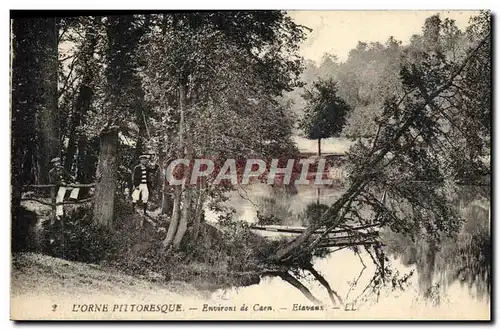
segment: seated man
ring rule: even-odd
[[[79,192],[79,188],[66,187],[65,185],[69,183],[75,183],[75,178],[68,173],[64,168],[59,157],[57,157],[51,160],[53,168],[49,171],[49,177],[50,183],[54,184],[59,186],[56,199],[56,203],[60,203],[63,202],[66,192],[66,191],[71,190],[70,199],[77,200]],[[59,218],[64,215],[63,206],[62,204],[56,206],[56,217]]]

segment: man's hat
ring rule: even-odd
[[[143,154],[139,156],[139,159],[144,159],[142,158],[146,159],[149,159],[149,155],[145,154]]]
[[[59,162],[62,160],[58,157],[56,157],[52,159],[51,162],[52,163]]]

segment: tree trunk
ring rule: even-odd
[[[166,179],[166,169],[168,165],[165,155],[162,153],[160,153],[160,170],[158,182],[158,187],[161,187],[160,190],[159,200],[161,201],[161,214],[167,214],[172,211],[172,200],[169,195],[170,191],[170,187]]]
[[[118,143],[118,134],[117,130],[113,130],[104,133],[101,135],[100,152],[98,165],[96,175],[96,182],[94,202],[94,221],[111,229],[112,227],[114,212],[114,201],[116,188],[117,164],[116,160]]]
[[[293,252],[309,239],[311,235],[328,221],[332,219],[335,220],[342,207],[351,199],[358,195],[361,189],[367,182],[367,178],[361,175],[349,188],[321,217],[318,221],[311,225],[298,237],[289,244],[278,250],[274,256],[270,259],[276,261],[281,261],[287,258]]]
[[[22,186],[30,182],[34,178],[29,174],[33,173],[34,167],[33,157],[34,147],[33,143],[35,136],[35,98],[33,98],[33,90],[38,82],[32,75],[30,63],[35,63],[34,59],[36,55],[32,41],[33,25],[31,20],[21,19],[14,19],[11,24],[13,37],[11,44],[11,87],[12,91],[11,98],[11,183],[11,251],[17,251],[30,244],[29,228],[33,228],[36,223],[36,215],[32,214],[32,222],[21,206]]]
[[[167,247],[171,245],[174,239],[175,234],[177,230],[178,225],[180,216],[180,206],[182,190],[182,186],[174,186],[174,197],[172,215],[166,237],[163,242],[163,247]]]
[[[191,172],[191,165],[187,170],[186,178],[183,184],[184,197],[182,205],[182,214],[180,219],[178,228],[175,236],[173,244],[175,248],[178,248],[186,232],[191,213],[192,189],[190,186],[189,188]],[[186,158],[191,160],[192,154],[192,147],[190,144],[187,148]],[[189,140],[188,144],[192,143]]]
[[[204,200],[204,196],[203,185],[201,185],[198,190],[198,195],[194,217],[194,220],[192,232],[192,239],[193,241],[197,239],[199,233],[201,222],[201,217],[203,210]]]
[[[21,152],[23,156],[14,165],[19,167],[19,176],[22,172],[23,181],[30,181],[36,183],[48,183],[48,172],[51,158],[60,155],[59,121],[57,99],[58,59],[58,33],[55,18],[17,18],[13,20],[12,27],[14,37],[13,46],[12,81],[13,143],[20,142],[21,148],[16,151],[18,147],[11,149],[13,153]]]
[[[190,182],[190,178],[192,170],[191,166],[188,166],[186,173],[184,182],[182,186],[182,189],[184,193],[184,197],[182,205],[182,213],[174,240],[173,244],[175,248],[178,248],[187,229],[187,225],[190,217],[192,192],[189,186]],[[185,158],[191,160],[193,154],[192,143],[191,139],[188,138],[188,122],[186,119],[186,96],[187,88],[184,80],[179,83],[179,100],[181,120],[180,119],[181,131],[183,137],[181,141],[181,148],[184,152]]]
[[[166,238],[163,242],[163,246],[167,247],[172,244],[178,230],[178,226],[180,221],[181,205],[181,200],[184,184],[181,186],[178,185],[174,186],[174,202],[172,214],[172,218],[168,229]],[[182,158],[185,153],[184,139],[185,123],[185,96],[186,98],[185,87],[181,80],[179,83],[179,109],[180,113],[179,130],[179,143],[177,152]]]
[[[66,154],[66,158],[64,164],[65,169],[70,172],[78,147],[79,140],[76,133],[77,128],[81,125],[82,119],[87,111],[90,107],[90,104],[93,93],[92,89],[82,83],[81,87],[80,85],[79,95],[76,102],[75,110],[72,117],[69,137],[68,138],[68,146]]]
[[[144,105],[144,95],[142,92],[137,96],[135,108],[135,121],[139,130],[136,140],[135,154],[135,158],[137,158],[142,154],[148,152],[146,149],[146,143],[149,137],[148,134],[148,130],[145,117],[144,110],[145,112]]]
[[[321,138],[319,138],[318,141],[318,156],[321,156]]]
[[[191,188],[185,186],[184,191],[185,195],[184,196],[182,208],[182,212],[178,227],[173,243],[174,248],[179,248],[181,242],[185,234],[187,229],[187,225],[190,217],[191,211],[191,205],[192,193]]]
[[[33,28],[35,32],[39,48],[38,60],[40,79],[38,86],[33,86],[38,91],[37,95],[39,103],[36,116],[37,148],[37,159],[39,171],[39,177],[40,183],[48,183],[48,171],[50,167],[50,161],[52,157],[60,156],[61,146],[59,130],[58,95],[58,32],[55,17],[50,18],[43,18],[33,19],[36,23]]]
[[[170,212],[172,212],[173,202],[170,196],[170,187],[167,182],[166,183],[164,179],[163,186],[163,191],[161,194],[161,214],[167,214]]]
[[[94,179],[97,169],[98,159],[99,155],[94,150],[99,150],[100,146],[99,138],[94,138],[94,141],[88,141],[85,136],[79,136],[77,143],[78,158],[77,156],[77,180],[81,183],[90,183],[95,181]],[[89,197],[90,188],[80,188],[80,197],[83,198]]]
[[[86,114],[90,108],[91,102],[93,95],[92,85],[94,78],[91,61],[92,61],[97,43],[97,37],[95,31],[88,31],[85,33],[89,35],[88,45],[82,49],[82,53],[83,67],[82,65],[83,76],[75,106],[74,112],[72,116],[71,123],[70,132],[68,140],[68,146],[64,166],[67,171],[70,171],[75,155],[80,143],[81,138],[77,138],[76,131],[77,127],[81,126]],[[96,24],[99,22],[100,18],[96,16],[95,20]],[[80,149],[78,153],[83,153]]]
[[[13,226],[19,209],[22,192],[22,185],[27,181],[23,174],[23,168],[24,162],[31,166],[31,162],[25,162],[26,156],[31,148],[30,141],[33,135],[34,110],[30,108],[32,100],[30,96],[31,91],[29,70],[26,66],[32,54],[32,48],[29,42],[30,25],[28,20],[17,19],[12,20],[12,30],[13,38],[11,42],[12,51],[11,56],[11,70],[12,74],[11,87],[12,91],[11,130],[11,206]]]

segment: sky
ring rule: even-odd
[[[304,58],[315,61],[320,61],[325,52],[336,54],[340,61],[345,61],[349,51],[355,47],[359,41],[385,43],[390,36],[407,44],[412,34],[420,34],[426,18],[439,12],[441,19],[447,18],[454,19],[458,27],[463,31],[468,25],[470,16],[477,15],[478,11],[288,11],[289,15],[298,23],[313,29],[301,46],[300,53]]]

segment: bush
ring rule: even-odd
[[[115,228],[122,228],[124,224],[124,222],[130,215],[134,213],[134,209],[131,200],[126,200],[121,196],[117,194],[115,197],[114,210],[114,224]]]
[[[166,235],[147,228],[140,231],[122,229],[119,236],[121,253],[111,260],[111,265],[134,275],[149,277],[154,274],[165,280],[177,280],[190,282],[201,286],[209,284],[214,288],[218,288],[230,285],[240,285],[244,283],[253,283],[259,279],[258,275],[271,251],[270,242],[251,232],[248,224],[243,222],[235,222],[230,220],[232,214],[228,213],[225,217],[223,215],[216,226],[202,222],[196,241],[191,238],[191,229],[190,227],[178,250],[164,251],[161,243]]]
[[[261,237],[251,232],[248,223],[236,221],[225,225],[218,228],[204,223],[196,241],[186,240],[186,244],[180,247],[190,260],[202,263],[207,263],[223,271],[230,272],[242,272],[255,270],[262,262],[257,253],[258,249],[263,246],[267,245],[267,241]]]
[[[298,218],[299,218],[302,225],[306,227],[315,223],[319,220],[324,213],[328,210],[329,206],[325,204],[311,203],[306,206],[305,210],[300,213]]]
[[[116,245],[112,233],[106,228],[100,225],[93,223],[92,214],[92,207],[80,207],[68,212],[66,216],[52,224],[48,221],[43,224],[42,235],[42,253],[52,256],[72,261],[76,261],[92,263],[96,263],[107,258],[115,253]]]
[[[36,245],[36,232],[35,228],[37,223],[37,214],[34,212],[28,210],[21,206],[15,209],[12,213],[12,221],[11,244],[11,248],[13,252],[27,251],[31,251],[35,249]]]
[[[256,215],[258,220],[257,223],[260,225],[279,225],[283,222],[282,219],[281,219],[276,216],[271,214],[267,215],[264,215],[260,212],[258,210]]]

